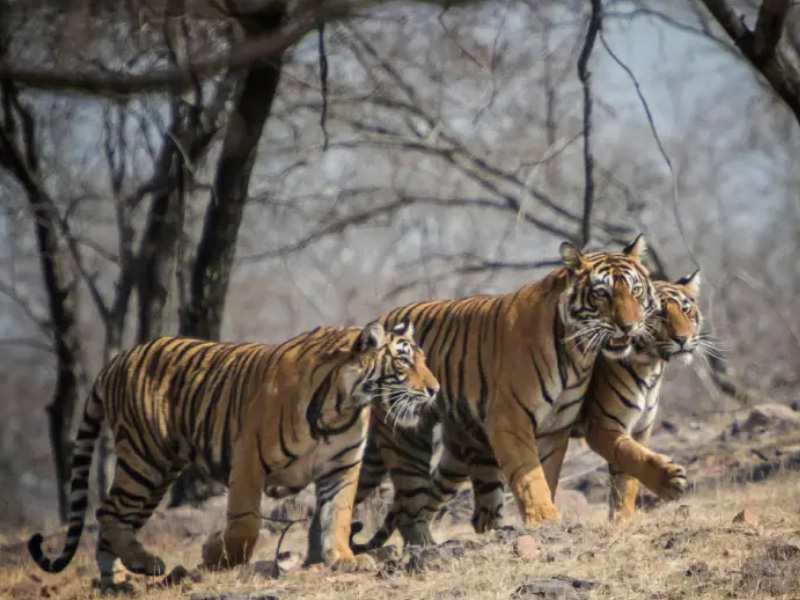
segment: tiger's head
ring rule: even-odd
[[[364,405],[371,404],[379,406],[385,413],[387,419],[402,427],[415,427],[423,411],[429,407],[439,390],[439,384],[427,365],[424,353],[413,337],[414,332],[412,324],[400,323],[387,332],[378,321],[373,321],[364,327],[351,347],[351,361],[345,374],[352,382],[349,388],[356,402]]]
[[[699,270],[673,283],[662,281],[653,282],[660,301],[661,308],[648,322],[648,329],[652,335],[652,340],[637,342],[637,350],[664,360],[669,360],[675,357],[684,364],[690,364],[697,349],[703,347],[704,341],[701,333],[702,317],[698,304],[699,289],[701,280]]]
[[[646,243],[640,234],[619,253],[595,252],[584,254],[570,242],[562,242],[560,249],[561,256],[569,272],[569,285],[562,295],[560,307],[562,319],[567,329],[567,338],[575,340],[584,353],[600,350],[610,359],[619,360],[628,356],[632,348],[633,340],[646,334],[646,321],[660,309],[659,301],[647,270],[641,261],[646,251]]]

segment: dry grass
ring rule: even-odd
[[[537,529],[538,550],[526,558],[516,557],[512,542],[473,534],[467,524],[441,526],[435,531],[438,539],[474,540],[457,560],[443,561],[437,569],[422,573],[332,573],[324,569],[292,569],[278,580],[271,580],[246,570],[204,575],[203,580],[168,589],[149,589],[147,599],[172,600],[198,592],[271,594],[283,599],[446,599],[455,598],[510,599],[517,588],[531,581],[565,575],[595,582],[593,589],[579,594],[586,598],[689,598],[800,598],[800,547],[791,545],[800,539],[800,477],[795,473],[787,473],[763,483],[722,488],[687,497],[684,508],[674,504],[662,506],[621,525],[608,524],[603,504],[592,504],[578,513],[566,511],[563,520]],[[72,565],[62,575],[45,576],[30,562],[23,543],[13,547],[15,539],[0,540],[0,597],[82,599],[100,595],[89,583],[96,574],[92,556],[94,535],[89,533]],[[157,514],[143,534],[149,545],[159,550],[169,565],[196,565],[206,530],[220,523],[224,505],[218,501],[205,511],[186,509]],[[296,554],[304,553],[305,531],[298,527],[287,536],[284,547]],[[256,560],[271,560],[277,536],[265,532],[256,553]],[[734,516],[744,507],[750,508],[760,521],[755,525],[731,523]],[[55,537],[51,544],[60,544],[61,537]],[[26,532],[21,532],[17,540],[24,540]]]

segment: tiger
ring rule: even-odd
[[[662,308],[648,324],[652,339],[636,342],[628,360],[622,362],[610,361],[601,356],[590,383],[586,403],[585,435],[588,446],[608,462],[611,479],[609,498],[609,519],[614,520],[626,519],[634,514],[639,481],[663,500],[677,500],[685,493],[687,481],[685,469],[665,456],[651,451],[647,447],[658,410],[660,390],[667,366],[673,358],[684,364],[690,364],[695,354],[708,348],[710,343],[701,332],[702,318],[698,303],[701,279],[699,270],[674,282],[653,281]]]
[[[559,246],[563,264],[538,281],[506,294],[473,296],[458,300],[417,302],[395,309],[380,319],[387,326],[404,321],[414,325],[429,365],[442,386],[431,417],[414,431],[389,429],[374,414],[355,503],[363,502],[389,470],[396,494],[383,526],[366,545],[350,540],[354,549],[361,552],[380,545],[398,527],[406,544],[427,545],[435,543],[428,527],[436,506],[453,491],[431,481],[434,425],[441,424],[442,450],[438,468],[451,482],[472,479],[476,498],[473,524],[479,532],[493,528],[500,517],[497,507],[502,505],[504,479],[510,487],[525,525],[560,518],[552,495],[573,424],[581,417],[583,398],[598,354],[615,361],[627,357],[635,340],[646,334],[645,321],[661,309],[643,259],[647,247],[641,234],[619,252],[584,252],[568,241]]]
[[[372,407],[377,406],[394,417],[398,427],[411,427],[428,408],[440,388],[414,338],[413,325],[398,324],[387,330],[376,320],[363,327],[318,327],[277,345],[219,343],[180,337],[162,337],[117,355],[97,376],[88,399],[76,439],[71,472],[69,525],[62,553],[54,561],[43,555],[41,534],[32,535],[28,547],[33,560],[46,572],[57,573],[66,568],[75,554],[85,522],[89,474],[94,446],[104,418],[113,434],[116,463],[111,490],[96,512],[99,528],[96,556],[102,584],[113,586],[116,559],[133,574],[153,576],[165,573],[164,560],[146,550],[136,536],[181,470],[193,463],[229,487],[226,527],[210,535],[202,548],[203,565],[209,568],[229,568],[249,561],[259,534],[261,493],[270,484],[300,489],[312,481],[316,488],[316,505],[310,529],[307,564],[324,563],[334,569],[351,570],[369,567],[370,557],[353,555],[349,543],[353,503]]]

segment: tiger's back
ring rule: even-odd
[[[125,466],[130,454],[138,455],[137,460],[145,470],[173,470],[189,463],[199,464],[213,477],[226,484],[230,471],[230,449],[241,424],[243,412],[256,392],[256,384],[265,380],[277,346],[257,344],[227,344],[180,337],[162,337],[116,356],[97,378],[92,394],[101,401],[106,419],[115,439],[130,441],[117,444],[118,460]],[[132,443],[138,436],[140,444]]]

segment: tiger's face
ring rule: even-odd
[[[690,364],[696,352],[703,344],[703,339],[701,334],[702,316],[699,309],[698,301],[700,281],[699,269],[691,275],[673,283],[658,281],[654,283],[661,306],[660,311],[647,323],[654,340],[642,343],[646,352],[664,360],[669,360],[675,357],[684,364]]]
[[[570,273],[570,284],[562,295],[561,314],[568,331],[567,337],[575,340],[584,353],[600,349],[609,359],[619,360],[629,356],[634,340],[646,334],[646,320],[660,310],[659,301],[647,270],[641,262],[647,247],[641,234],[619,253],[597,252],[582,254],[579,249],[569,242],[563,242],[560,249],[562,258]]]
[[[378,405],[384,411],[387,420],[402,427],[415,427],[423,411],[429,408],[440,388],[439,383],[427,365],[424,353],[413,337],[413,325],[401,323],[387,332],[376,320],[365,327],[354,344],[352,352],[357,361],[360,373],[352,388],[353,395],[368,404]]]

